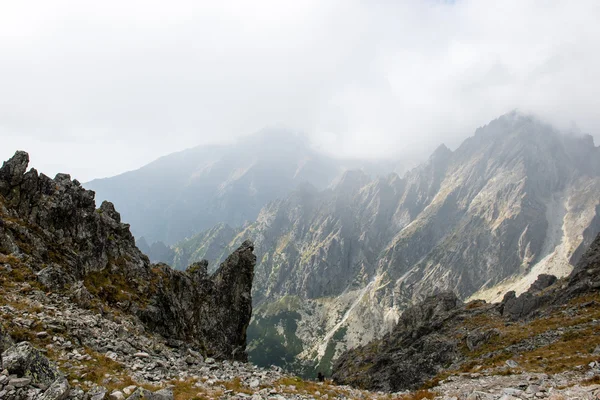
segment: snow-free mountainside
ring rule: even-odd
[[[600,397],[600,240],[598,233],[598,153],[590,138],[561,133],[533,118],[512,113],[492,122],[454,151],[441,146],[425,164],[400,177],[373,178],[360,171],[347,171],[329,188],[321,191],[306,184],[264,207],[256,221],[235,229],[222,223],[171,248],[175,266],[190,262],[183,271],[149,260],[136,245],[133,235],[111,202],[105,201],[96,209],[95,194],[65,173],[52,179],[28,167],[29,155],[20,150],[0,167],[0,400],[135,400],[250,399],[254,400],[319,399],[483,400],[540,399],[596,399]],[[320,383],[292,375],[296,372],[311,376],[318,370],[333,378]],[[201,256],[223,261],[210,265]],[[501,301],[468,300],[484,296]]]
[[[325,191],[306,184],[263,207],[255,222],[239,227],[221,224],[174,245],[174,267],[179,268],[206,257],[214,266],[248,237],[255,242],[258,258],[253,294],[255,310],[248,332],[250,359],[262,365],[278,364],[311,374],[318,370],[329,371],[332,361],[344,351],[382,336],[394,326],[404,309],[433,293],[452,290],[462,299],[475,298],[499,301],[507,290],[525,291],[542,272],[565,277],[600,229],[600,220],[597,214],[600,198],[600,152],[590,136],[560,131],[534,117],[514,112],[503,116],[480,128],[454,151],[442,145],[430,157],[428,161],[401,177],[394,173],[374,178],[361,171],[347,171]]]
[[[99,200],[110,200],[119,210],[132,227],[132,232],[138,240],[143,238],[151,247],[155,242],[170,245],[219,223],[225,223],[236,226],[255,220],[261,208],[270,201],[284,196],[303,182],[308,182],[320,189],[325,188],[346,169],[360,167],[373,172],[379,172],[390,168],[386,162],[371,162],[356,160],[338,160],[319,153],[310,148],[306,137],[282,128],[268,128],[232,144],[201,146],[163,157],[139,169],[110,178],[94,180],[85,184],[86,188],[94,190]]]

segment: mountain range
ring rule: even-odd
[[[558,130],[534,117],[512,112],[480,128],[455,151],[441,145],[426,162],[401,176],[394,173],[374,177],[364,170],[345,169],[323,189],[303,180],[285,195],[264,205],[254,220],[234,226],[222,222],[170,246],[134,237],[111,202],[105,201],[96,209],[95,194],[65,173],[52,179],[28,167],[29,156],[20,150],[0,167],[0,306],[1,397],[57,399],[106,398],[152,398],[177,399],[226,397],[329,398],[470,398],[545,397],[548,390],[570,398],[598,397],[600,340],[597,333],[600,244],[599,223],[600,157],[591,137]],[[316,384],[287,375],[272,363],[299,374],[331,373],[335,383],[371,391],[327,384]],[[172,266],[150,262],[146,250],[169,260]],[[410,389],[412,393],[381,394],[373,391],[395,392]]]
[[[462,299],[477,298],[499,301],[509,289],[522,294],[543,272],[565,277],[600,229],[598,211],[600,196],[600,153],[591,136],[561,132],[532,116],[511,112],[480,128],[453,151],[442,145],[436,149],[427,161],[401,177],[394,173],[374,178],[361,171],[347,171],[324,191],[311,185],[304,185],[263,207],[255,221],[238,227],[222,223],[174,245],[173,265],[178,268],[204,258],[216,264],[248,237],[255,242],[258,259],[253,297],[256,307],[248,333],[250,359],[260,364],[277,363],[301,371],[329,370],[332,361],[344,351],[382,336],[394,326],[404,309],[432,294],[442,291],[453,291]]]
[[[132,227],[132,232],[139,241],[143,238],[152,259],[158,261],[164,257],[164,243],[168,246],[220,223],[236,226],[255,220],[261,208],[271,201],[286,195],[300,184],[308,182],[321,190],[327,187],[345,170],[360,167],[373,174],[391,168],[402,168],[389,162],[372,162],[361,160],[341,160],[330,157],[312,149],[307,137],[283,128],[268,128],[229,144],[201,146],[165,156],[137,170],[124,173],[114,177],[94,180],[85,184],[86,188],[94,190],[99,200],[110,199]],[[150,248],[155,242],[160,242],[156,258]]]

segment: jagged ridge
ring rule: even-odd
[[[139,317],[149,329],[160,333],[174,341],[185,341],[199,348],[205,355],[228,359],[245,360],[246,330],[252,313],[251,290],[256,260],[251,242],[246,241],[225,260],[214,274],[208,275],[205,262],[194,264],[184,272],[173,270],[165,264],[153,265],[136,247],[128,225],[121,222],[119,214],[111,203],[105,201],[95,210],[94,192],[85,189],[68,175],[59,173],[54,180],[32,169],[27,171],[29,158],[27,153],[19,151],[0,168],[0,253],[18,257],[21,263],[36,274],[40,282],[52,291],[65,291],[81,306],[102,308],[104,303]]]

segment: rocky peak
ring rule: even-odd
[[[54,180],[32,169],[27,172],[29,158],[26,152],[17,152],[0,170],[0,255],[18,257],[19,267],[37,275],[39,282],[49,290],[64,293],[83,306],[101,309],[108,306],[136,316],[151,330],[171,339],[186,342],[202,351],[205,355],[225,359],[245,360],[246,329],[251,317],[251,290],[256,260],[251,242],[244,242],[217,270],[213,275],[176,271],[164,264],[152,265],[136,246],[128,224],[121,222],[121,217],[112,203],[105,201],[96,210],[93,192],[85,189],[68,175],[59,173]]]
[[[20,184],[27,169],[29,162],[29,155],[25,152],[21,151],[17,151],[11,159],[3,163],[2,168],[0,168],[0,190],[3,195],[8,195],[11,186],[15,186]]]
[[[453,292],[445,292],[429,296],[422,302],[406,310],[402,315],[395,329],[399,331],[407,331],[412,333],[426,326],[433,327],[438,326],[449,316],[451,311],[457,309],[462,303]]]

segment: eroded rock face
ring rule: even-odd
[[[424,302],[406,310],[393,332],[385,336],[380,342],[376,342],[376,351],[368,345],[343,354],[335,364],[333,377],[336,382],[392,392],[403,389],[420,387],[425,379],[435,376],[442,366],[452,363],[457,356],[457,339],[439,333],[446,322],[457,314],[462,304],[453,293],[442,293],[427,298]]]
[[[168,285],[155,296],[148,307],[139,311],[140,318],[152,329],[169,338],[180,338],[193,342],[198,342],[206,353],[218,358],[229,358],[245,360],[246,332],[252,311],[251,296],[250,292],[253,276],[253,267],[256,262],[256,257],[253,253],[253,244],[247,240],[228,258],[211,277],[206,272],[206,265],[198,263],[188,269],[186,273],[180,273],[163,264],[157,267],[169,278],[165,281]],[[215,341],[211,339],[226,336],[227,341]],[[181,320],[189,321],[189,324],[177,324]],[[173,303],[179,306],[173,309]]]
[[[347,348],[363,345],[374,337],[382,337],[400,313],[426,296],[441,291],[454,291],[461,299],[476,298],[498,303],[508,290],[524,293],[540,272],[566,277],[575,261],[600,230],[600,151],[588,137],[565,135],[535,118],[511,112],[481,128],[454,151],[441,145],[425,163],[401,177],[394,174],[374,179],[359,171],[347,172],[324,192],[305,186],[264,207],[255,222],[237,229],[219,226],[177,244],[177,257],[183,264],[203,258],[222,260],[247,237],[252,238],[261,257],[257,266],[254,296],[256,310],[250,332],[250,358],[264,365],[292,359],[309,365],[314,361],[313,350],[335,345],[334,358]],[[349,315],[333,312],[322,318],[310,312],[332,298],[346,310],[356,303]],[[275,319],[269,310],[282,310],[277,304],[290,296],[299,297],[299,307],[283,310]],[[282,350],[267,359],[261,348],[266,332],[270,332],[268,340]],[[326,351],[318,351],[320,368],[329,363]],[[364,291],[373,293],[369,301],[361,301]],[[334,336],[328,329],[340,325]],[[289,326],[282,334],[280,326]],[[372,287],[381,286],[374,294]]]
[[[26,268],[37,274],[38,281],[50,291],[65,291],[81,306],[96,307],[107,304],[138,316],[151,329],[172,339],[191,343],[212,357],[228,359],[245,360],[246,329],[251,316],[251,292],[256,260],[251,242],[244,242],[211,276],[195,267],[185,272],[173,270],[165,264],[154,265],[136,246],[128,224],[123,223],[112,203],[104,202],[96,210],[93,192],[85,189],[68,175],[59,173],[53,180],[33,169],[27,171],[29,158],[26,152],[17,152],[14,157],[4,163],[0,171],[0,254],[18,257]]]

